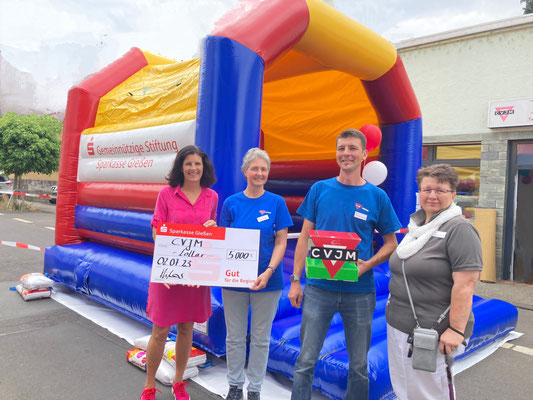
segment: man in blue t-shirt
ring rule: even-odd
[[[306,400],[311,398],[312,382],[316,363],[335,312],[339,312],[343,320],[348,355],[350,359],[346,399],[368,399],[367,354],[370,347],[372,318],[375,305],[375,288],[372,268],[386,261],[397,246],[395,233],[401,226],[388,197],[383,190],[365,181],[361,176],[361,164],[367,158],[366,137],[359,130],[349,129],[344,131],[337,137],[336,150],[336,159],[340,169],[340,176],[315,183],[311,188],[297,212],[305,218],[295,251],[293,272],[289,297],[293,306],[298,308],[303,306],[300,336],[301,350],[294,368],[294,381],[291,400]],[[357,233],[361,240],[357,248],[359,252],[358,268],[359,274],[358,282],[354,282],[308,278],[304,293],[300,281],[308,251],[309,229]],[[382,235],[384,244],[374,256],[372,246],[374,229]]]

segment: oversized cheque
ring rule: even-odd
[[[152,267],[151,281],[159,283],[190,284],[207,286],[250,287],[257,278],[259,246],[259,230],[214,227],[206,228],[202,226],[171,223],[158,223]]]

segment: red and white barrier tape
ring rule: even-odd
[[[393,233],[400,233],[405,234],[407,230],[406,228],[402,228],[398,230]],[[376,230],[374,230],[374,233],[380,233]]]
[[[407,230],[406,228],[402,228],[398,230],[393,233],[400,233],[405,234]],[[376,230],[374,230],[374,233],[380,233]]]
[[[46,251],[44,250],[46,249],[35,246],[23,243],[15,242],[4,241],[0,241],[0,245],[4,245],[13,247],[24,248],[32,250],[41,251]]]
[[[35,197],[48,198],[56,198],[56,196],[45,195],[35,194],[31,194],[18,192],[14,192],[0,191],[0,194],[7,194],[23,196]]]

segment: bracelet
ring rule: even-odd
[[[458,334],[460,334],[463,338],[465,337],[464,333],[456,329],[451,326],[449,326],[449,329],[453,331]]]
[[[273,273],[275,272],[275,268],[274,268],[270,266],[269,266],[265,269],[271,269]]]

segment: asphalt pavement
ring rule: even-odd
[[[15,399],[42,400],[130,400],[139,398],[146,374],[126,361],[126,351],[134,346],[50,298],[25,302],[19,294],[9,289],[17,284],[19,275],[31,272],[42,272],[45,252],[0,245],[0,344],[2,365],[0,369],[0,400]],[[39,209],[33,212],[17,212],[0,210],[0,241],[24,243],[43,248],[54,244],[55,206],[43,203],[34,203],[32,208]],[[193,400],[213,400],[221,398],[189,380],[189,392]],[[163,393],[157,396],[158,400],[173,400],[170,388],[158,383],[158,387]]]
[[[16,285],[18,277],[25,273],[42,271],[44,252],[0,245],[0,346],[3,363],[0,374],[0,399],[60,400],[65,399],[91,400],[98,399],[138,399],[144,380],[144,372],[126,362],[126,351],[132,347],[129,343],[51,299],[47,299],[24,302],[20,296],[8,289]],[[516,330],[524,335],[500,348],[491,356],[455,377],[458,399],[506,399],[523,400],[530,399],[533,391],[533,383],[529,377],[533,367],[533,286],[508,282],[487,283],[479,282],[476,289],[476,294],[486,298],[495,298],[507,301],[519,308],[519,322]],[[0,210],[0,241],[21,242],[40,247],[50,246],[54,243],[55,205],[44,203],[33,203],[34,212],[17,212]],[[193,382],[189,382],[192,400],[208,400],[221,398]],[[162,393],[157,396],[158,400],[172,399],[169,388],[159,384]]]

